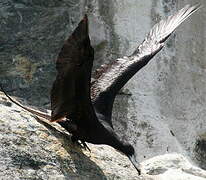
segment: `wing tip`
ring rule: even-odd
[[[89,34],[88,19],[88,18],[87,14],[85,14],[79,23],[77,27],[76,27],[72,33],[72,35],[68,38],[76,37],[81,41],[82,39],[87,38],[87,37]]]
[[[86,23],[88,23],[88,15],[86,14],[84,14],[83,21]]]
[[[81,24],[86,26],[86,29],[88,29],[88,15],[86,13],[83,18],[80,22],[79,24],[81,25]]]
[[[190,15],[202,8],[203,8],[203,5],[199,3],[194,4],[196,5],[191,5],[189,4],[184,7],[188,6],[187,10],[188,9],[192,9],[190,13]]]
[[[195,7],[193,8],[198,9],[205,7],[200,3],[196,3],[196,4],[191,7]]]

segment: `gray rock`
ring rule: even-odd
[[[206,131],[205,104],[206,79],[205,74],[205,47],[204,43],[205,31],[205,23],[204,19],[205,9],[201,10],[184,23],[181,26],[166,44],[165,48],[143,69],[134,76],[125,87],[122,91],[129,95],[119,95],[116,99],[114,109],[113,118],[116,130],[122,138],[127,139],[136,146],[137,152],[141,161],[148,158],[167,153],[172,153],[174,152],[183,154],[199,165],[200,167],[205,168],[206,163],[205,159],[206,149],[204,145],[205,140],[202,138]],[[189,3],[193,4],[195,1],[174,1],[158,0],[154,1],[146,0],[144,1],[131,1],[127,2],[120,1],[116,2],[117,10],[115,14],[116,29],[119,35],[124,36],[129,44],[130,50],[143,40],[143,38],[150,28],[154,24],[164,17],[174,13],[178,9]],[[204,5],[206,1],[197,1]],[[137,39],[138,43],[133,41]],[[139,11],[136,10],[141,7]]]
[[[167,154],[159,156],[154,157],[143,162],[142,161],[142,165],[144,170],[143,172],[148,175],[145,176],[153,179],[162,180],[202,180],[206,179],[206,171],[196,167],[189,162],[185,157],[179,154],[173,154]]]
[[[34,105],[43,105],[47,104],[51,85],[55,76],[55,66],[54,61],[65,39],[73,30],[81,18],[81,14],[82,8],[81,3],[84,2],[79,0],[73,1],[69,1],[65,0],[61,1],[57,0],[48,0],[50,1],[36,0],[23,1],[15,0],[5,0],[0,2],[0,37],[1,35],[0,44],[1,44],[0,51],[0,80],[9,91],[18,96],[29,100]]]
[[[107,180],[130,180],[132,179],[141,180],[201,180],[206,179],[206,172],[194,166],[183,156],[179,154],[166,154],[161,156],[157,156],[142,162],[141,163],[142,175],[138,177],[138,174],[130,162],[127,157],[108,146],[104,145],[93,145],[88,143],[91,150],[91,152],[85,150],[76,145],[72,144],[69,134],[56,124],[35,119],[31,114],[23,110],[17,106],[11,103],[0,92],[0,139],[1,143],[0,150],[0,180],[29,180],[33,179],[56,180]]]
[[[92,179],[96,180],[111,179],[140,179],[136,170],[130,162],[127,157],[108,146],[87,144],[91,149],[91,154],[90,152],[80,148],[72,143],[70,139],[70,135],[54,123],[50,123],[41,121],[38,121],[27,112],[15,105],[10,103],[5,97],[0,94],[0,139],[1,143],[0,148],[0,180],[15,180],[22,179],[26,180],[33,179],[38,179],[50,180],[54,179],[61,180],[74,179],[88,180]]]
[[[155,23],[189,3],[194,4],[194,0],[182,1],[170,0],[117,0],[89,0],[51,0],[47,1],[39,0],[21,0],[5,0],[0,2],[0,81],[12,95],[25,99],[31,104],[45,107],[49,109],[49,91],[55,75],[54,61],[64,41],[76,26],[84,13],[88,12],[90,23],[90,34],[95,51],[95,62],[94,69],[104,62],[109,62],[118,57],[130,54],[143,39],[145,35]],[[159,155],[176,152],[182,154],[205,169],[206,165],[205,160],[206,154],[205,141],[206,125],[205,112],[206,103],[205,96],[206,92],[205,57],[205,9],[203,8],[194,15],[178,29],[177,33],[171,37],[165,47],[149,64],[130,80],[120,95],[116,98],[113,115],[113,120],[116,130],[121,137],[131,142],[136,148],[140,161]],[[206,1],[198,0],[202,5],[206,6]]]

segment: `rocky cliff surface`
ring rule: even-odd
[[[10,94],[26,99],[32,105],[37,105],[45,108],[49,108],[49,91],[55,75],[55,68],[54,61],[64,41],[76,26],[85,12],[89,14],[90,26],[90,34],[95,51],[95,62],[94,69],[104,62],[109,62],[123,55],[129,55],[142,40],[151,27],[161,19],[188,4],[200,3],[206,6],[206,0],[184,0],[180,1],[156,0],[118,0],[51,0],[47,1],[39,0],[5,0],[0,2],[0,81]],[[206,170],[206,129],[205,108],[206,103],[205,96],[206,92],[205,53],[205,9],[203,8],[181,26],[176,33],[168,42],[162,52],[156,57],[128,83],[121,94],[117,96],[114,108],[113,119],[116,130],[122,138],[126,139],[135,145],[140,161],[159,155],[167,153],[178,153],[182,154]]]
[[[91,148],[91,152],[80,148],[80,147],[71,143],[70,135],[54,123],[43,122],[32,117],[31,114],[23,110],[19,107],[13,104],[4,96],[0,93],[0,139],[1,143],[0,150],[0,180],[27,180],[31,179],[46,180],[53,180],[51,179],[62,180],[114,180],[120,179],[123,180],[140,179],[149,180],[180,180],[184,179],[191,180],[201,180],[206,179],[206,172],[192,165],[186,158],[179,154],[166,154],[162,156],[158,156],[141,163],[142,167],[142,175],[139,177],[137,172],[130,162],[127,157],[108,146],[87,144]]]

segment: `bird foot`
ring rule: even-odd
[[[85,141],[79,140],[75,137],[73,136],[72,135],[71,140],[72,142],[82,148],[89,151],[90,153],[91,151],[89,147],[88,147]],[[80,142],[79,143],[79,141],[80,141]]]
[[[85,141],[81,141],[81,145],[84,149],[89,151],[90,152],[91,152],[90,148],[88,146]]]

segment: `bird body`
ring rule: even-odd
[[[175,15],[170,16],[165,20],[163,20],[154,26],[141,44],[137,48],[131,56],[123,57],[101,67],[97,72],[95,76],[95,80],[91,83],[91,74],[94,57],[94,51],[90,43],[88,24],[88,19],[86,15],[71,35],[65,42],[60,52],[56,62],[57,76],[53,84],[51,92],[51,116],[44,114],[23,106],[9,97],[3,89],[6,95],[10,100],[30,112],[38,116],[48,119],[53,122],[57,122],[69,132],[72,134],[73,141],[89,142],[95,144],[104,144],[109,145],[125,154],[130,160],[140,175],[139,165],[137,158],[136,151],[132,145],[127,142],[122,142],[113,129],[112,120],[112,110],[115,97],[121,88],[142,68],[163,48],[165,41],[170,35],[183,21],[200,8],[199,4],[194,6],[187,5],[182,9],[178,11]]]

